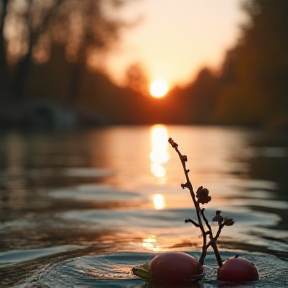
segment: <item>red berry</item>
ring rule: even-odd
[[[225,261],[221,267],[219,268],[217,278],[219,281],[236,282],[254,281],[259,279],[259,275],[257,270],[255,266],[250,262],[246,259],[242,258],[229,258],[229,259]]]
[[[201,279],[203,275],[203,269],[196,258],[185,253],[181,252],[165,252],[155,256],[150,263],[149,277],[150,281],[155,282],[183,282],[195,279]]]

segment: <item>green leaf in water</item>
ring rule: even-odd
[[[149,276],[150,262],[147,262],[143,264],[138,266],[133,267],[132,270],[133,274],[143,279],[148,280],[149,280]]]

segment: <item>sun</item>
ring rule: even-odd
[[[152,97],[156,98],[160,98],[164,97],[167,93],[169,89],[168,90],[168,86],[166,82],[162,80],[154,80],[150,85],[150,93]]]

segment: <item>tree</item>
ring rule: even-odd
[[[126,87],[130,89],[143,95],[147,95],[148,91],[148,78],[145,73],[144,69],[140,64],[136,63],[129,66],[126,71],[126,77],[125,81]]]
[[[7,8],[9,0],[3,0],[2,3],[1,11],[0,26],[0,64],[1,62],[0,69],[0,92],[7,94],[8,90],[8,65],[6,56],[7,56],[5,39],[4,34],[5,18],[6,20],[7,14]]]
[[[232,63],[232,67],[223,65],[222,70],[222,94],[218,108],[218,116],[223,120],[225,119],[240,124],[249,124],[263,125],[275,123],[275,125],[283,125],[288,124],[288,31],[288,1],[284,0],[251,0],[245,2],[244,8],[250,19],[247,24],[243,26],[242,36],[236,46],[230,51],[233,51],[233,60],[230,53],[226,55],[225,63]]]
[[[1,95],[12,96],[22,99],[25,95],[25,85],[29,76],[31,65],[35,62],[48,61],[51,47],[60,45],[65,53],[66,60],[75,64],[71,80],[71,102],[77,97],[79,84],[81,80],[81,69],[86,69],[87,63],[92,56],[99,51],[104,51],[111,47],[119,37],[120,31],[124,24],[120,19],[116,19],[112,15],[111,11],[118,8],[124,1],[116,0],[52,0],[48,1],[36,0],[2,0],[0,8],[0,91]]]
[[[287,17],[288,13],[288,2],[284,0],[255,0],[245,7],[251,18],[251,26],[246,28],[244,36],[242,40],[243,44],[239,50],[241,61],[238,66],[238,70],[239,78],[243,86],[249,95],[250,100],[250,105],[254,107],[255,116],[262,121],[269,121],[278,114],[288,110],[288,34],[287,36],[288,21]]]
[[[190,108],[188,112],[190,116],[189,118],[192,123],[203,124],[208,124],[214,122],[214,117],[215,107],[218,99],[219,93],[219,81],[217,77],[209,68],[205,67],[201,69],[196,77],[195,81],[188,86],[185,91],[187,104],[188,105],[184,105]]]

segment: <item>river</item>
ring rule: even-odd
[[[235,218],[235,225],[224,228],[219,239],[219,248],[223,259],[238,254],[253,261],[259,270],[260,280],[240,287],[287,287],[288,235],[288,137],[285,133],[228,127],[176,126],[155,125],[151,126],[125,126],[50,133],[8,131],[0,135],[0,287],[148,287],[146,282],[131,274],[131,268],[151,259],[157,253],[165,251],[185,251],[199,257],[201,241],[198,228],[183,222],[187,218],[195,217],[192,201],[188,190],[179,186],[186,180],[177,154],[167,141],[170,136],[179,144],[179,150],[188,157],[187,167],[194,189],[200,186],[207,187],[212,198],[211,202],[205,205],[207,218],[212,220],[216,210],[221,210],[223,216]],[[215,259],[210,251],[205,263],[207,275],[201,287],[223,287],[215,279]],[[218,226],[212,223],[212,230]]]

